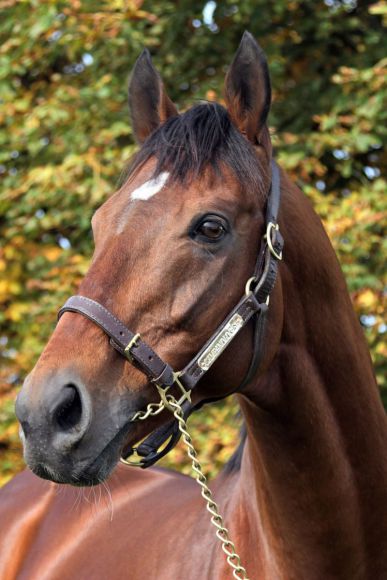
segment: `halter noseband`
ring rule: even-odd
[[[253,354],[249,369],[238,390],[247,384],[255,374],[262,357],[262,344],[270,295],[277,277],[278,263],[281,259],[284,242],[277,223],[280,200],[280,178],[278,165],[272,160],[272,180],[266,208],[265,229],[253,275],[246,283],[245,294],[212,335],[202,348],[183,370],[176,372],[155,353],[153,349],[142,340],[139,334],[135,334],[108,310],[96,301],[83,296],[71,296],[59,311],[58,319],[66,312],[73,312],[81,314],[99,326],[110,338],[110,344],[133,365],[144,373],[157,388],[161,396],[169,388],[177,384],[183,392],[182,405],[185,417],[204,404],[217,399],[205,400],[194,407],[190,402],[190,393],[199,381],[248,321],[254,317],[255,321]],[[137,453],[142,457],[141,467],[150,467],[175,446],[181,435],[174,420],[156,429],[137,449]],[[159,448],[167,441],[167,445],[159,452]]]

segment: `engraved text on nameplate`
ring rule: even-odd
[[[235,314],[212,342],[198,359],[198,364],[201,369],[207,371],[219,356],[225,349],[243,325],[243,319],[239,314]]]

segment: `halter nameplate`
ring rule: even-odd
[[[207,371],[226,348],[234,337],[244,325],[244,320],[239,314],[235,314],[231,319],[215,338],[200,357],[197,363],[202,370]]]

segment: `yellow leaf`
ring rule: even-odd
[[[377,295],[369,289],[367,289],[359,294],[356,298],[356,304],[361,308],[363,308],[367,310],[376,305],[377,299]]]
[[[15,322],[16,322],[20,321],[27,312],[28,312],[29,308],[28,304],[24,303],[13,303],[6,311],[6,316],[11,320]]]
[[[46,249],[45,249],[43,253],[48,260],[52,262],[58,259],[58,258],[62,252],[62,250],[60,248],[56,247],[50,247]]]

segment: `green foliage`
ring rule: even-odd
[[[145,45],[150,49],[172,97],[182,108],[198,99],[220,99],[224,74],[245,28],[253,32],[268,54],[272,77],[274,104],[270,120],[278,159],[311,198],[324,221],[344,269],[353,301],[364,325],[381,387],[385,373],[382,312],[383,286],[383,253],[382,220],[386,207],[382,196],[387,187],[381,173],[387,162],[383,145],[386,123],[386,59],[384,53],[383,19],[386,15],[385,3],[349,0],[278,0],[274,2],[225,0],[220,3],[186,0],[177,3],[171,1],[113,0],[98,2],[90,0],[0,0],[0,224],[1,232],[0,265],[0,341],[1,355],[0,418],[4,424],[0,432],[0,447],[5,451],[0,466],[3,481],[22,466],[12,407],[15,390],[34,363],[53,328],[58,307],[72,293],[86,271],[92,250],[90,219],[95,209],[113,192],[123,167],[135,148],[126,108],[126,79],[135,59]],[[237,430],[230,418],[235,411],[225,404],[194,419],[194,437],[207,453],[207,471],[212,474],[233,448]],[[187,469],[180,449],[168,463],[178,462]]]

